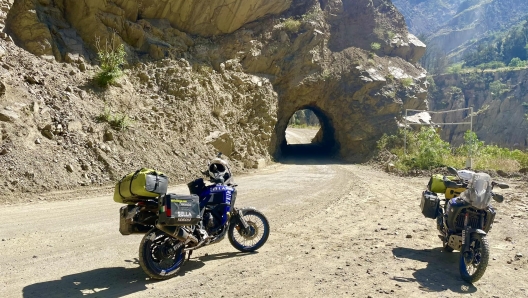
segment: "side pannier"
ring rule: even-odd
[[[196,195],[184,195],[168,194],[159,200],[160,207],[158,221],[159,224],[167,226],[182,226],[195,225],[199,223],[201,219],[199,197]]]
[[[439,208],[440,199],[438,198],[437,194],[426,190],[422,194],[420,206],[422,214],[427,218],[435,219],[438,215],[440,211]]]
[[[142,169],[135,171],[124,176],[120,181],[116,183],[114,194],[114,201],[119,203],[134,204],[141,200],[157,197],[167,192],[168,182],[168,177],[162,173],[151,169],[142,168]]]

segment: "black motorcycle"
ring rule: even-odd
[[[490,176],[484,173],[474,173],[469,180],[462,179],[454,168],[448,167],[448,171],[459,178],[455,181],[450,181],[445,175],[443,181],[447,189],[454,189],[467,188],[459,196],[451,199],[440,199],[437,194],[429,190],[423,192],[421,200],[421,208],[423,215],[429,218],[436,219],[437,223],[437,228],[440,233],[439,237],[443,243],[444,251],[449,252],[456,250],[460,251],[459,271],[463,280],[472,283],[478,281],[483,275],[487,267],[489,259],[489,244],[486,236],[492,227],[496,212],[490,204],[492,198],[499,203],[503,202],[503,196],[492,192],[493,187],[497,186],[503,189],[510,186],[492,181]]]

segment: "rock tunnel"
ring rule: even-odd
[[[407,31],[404,18],[388,1],[352,0],[320,1],[246,1],[236,0],[226,6],[225,1],[155,1],[140,10],[141,1],[89,1],[84,5],[73,5],[74,0],[63,1],[69,5],[59,5],[52,1],[15,0],[9,13],[6,27],[17,43],[36,55],[55,56],[58,61],[72,60],[86,67],[83,61],[95,57],[96,31],[103,40],[116,32],[131,54],[130,60],[148,57],[159,61],[156,68],[166,66],[164,59],[181,63],[188,73],[177,73],[184,79],[172,78],[170,88],[156,86],[153,71],[141,73],[140,81],[147,80],[157,90],[167,92],[180,103],[191,97],[202,97],[212,102],[223,102],[226,114],[216,113],[225,126],[211,123],[211,132],[222,128],[235,140],[237,157],[250,167],[260,159],[273,157],[277,159],[287,156],[330,156],[353,162],[367,160],[376,147],[376,143],[383,134],[397,131],[403,108],[425,109],[427,90],[425,70],[415,64],[425,52],[425,45]],[[313,143],[299,146],[287,143],[285,133],[290,117],[299,109],[310,109],[319,118],[321,129]],[[291,31],[278,16],[302,16],[313,15],[313,20],[302,21],[298,29]],[[185,11],[185,22],[180,23],[182,14],[171,14],[172,8],[179,9],[175,3],[192,3],[193,9]],[[204,91],[203,86],[227,86],[225,95]],[[272,108],[262,102],[275,98],[279,103]],[[207,73],[204,78],[193,75],[195,68]],[[378,32],[393,32],[391,39]],[[237,108],[241,98],[245,98],[243,108]],[[207,41],[203,36],[222,36]],[[212,17],[209,23],[200,21],[204,17]],[[377,51],[371,47],[376,42],[381,46]],[[277,96],[269,96],[272,87]],[[63,28],[55,35],[54,28]],[[108,23],[125,25],[112,27]],[[98,17],[102,13],[106,16],[103,20]],[[224,117],[228,113],[237,117]],[[217,84],[213,79],[224,80]],[[74,58],[78,53],[83,59]],[[251,80],[243,80],[251,75]]]
[[[327,158],[335,156],[339,151],[339,142],[336,142],[334,125],[333,124],[330,115],[314,104],[309,104],[311,105],[302,106],[289,113],[285,113],[286,116],[278,120],[276,128],[277,136],[277,143],[279,145],[275,153],[276,158],[280,159],[297,158]],[[288,127],[288,124],[294,113],[301,110],[308,110],[314,113],[319,123],[320,127],[311,142],[299,144],[300,143],[288,143],[286,136],[286,131]]]

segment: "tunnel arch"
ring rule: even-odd
[[[274,157],[277,159],[294,158],[300,157],[321,158],[333,157],[339,153],[339,142],[337,141],[333,121],[329,114],[315,104],[309,104],[295,108],[287,113],[283,113],[283,117],[279,118],[276,127],[276,147],[274,151]],[[286,137],[286,130],[291,117],[299,110],[309,110],[313,112],[319,121],[320,128],[316,135],[310,144],[288,144]]]

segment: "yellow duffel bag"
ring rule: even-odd
[[[141,200],[156,197],[162,194],[166,194],[168,185],[168,177],[162,173],[152,169],[143,168],[124,176],[120,181],[116,183],[114,194],[114,201],[119,203],[134,204]]]
[[[431,192],[438,193],[445,193],[446,189],[446,187],[443,180],[444,176],[445,175],[439,174],[433,174],[428,184],[428,188]],[[457,176],[446,176],[446,178],[450,181],[457,180]]]

